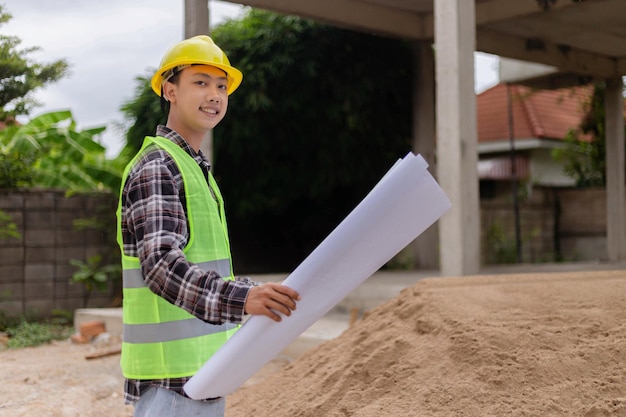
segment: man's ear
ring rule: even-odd
[[[175,93],[176,89],[174,84],[169,82],[165,82],[163,85],[163,90],[162,95],[165,100],[166,98],[166,101],[171,102],[175,101],[176,94]]]

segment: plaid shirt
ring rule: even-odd
[[[250,288],[257,284],[247,277],[236,277],[234,281],[225,281],[214,271],[206,272],[186,260],[183,250],[187,243],[189,235],[182,176],[172,157],[164,150],[154,145],[146,148],[130,172],[122,193],[122,215],[121,228],[124,254],[140,259],[145,282],[153,292],[197,317],[212,324],[220,324],[226,321],[238,323],[243,321],[245,301]],[[191,377],[151,380],[125,380],[125,403],[135,403],[144,391],[151,387],[156,386],[172,390],[184,396],[183,386]],[[207,177],[211,165],[201,151],[196,153],[178,133],[160,124],[155,135],[167,138],[180,146],[195,159]]]

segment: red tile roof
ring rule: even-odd
[[[580,124],[585,114],[585,107],[594,91],[592,85],[553,90],[536,90],[520,85],[511,85],[512,106],[514,133],[514,139],[538,138],[543,139],[563,139],[570,129],[576,129]],[[508,119],[507,84],[499,84],[494,87],[485,91],[477,96],[477,111],[478,143],[486,142],[508,140],[509,136]]]

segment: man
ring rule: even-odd
[[[224,416],[224,398],[195,401],[184,395],[183,386],[207,360],[236,330],[246,314],[264,315],[276,321],[291,314],[299,297],[296,291],[277,283],[256,284],[246,277],[234,277],[222,196],[210,171],[209,162],[200,150],[202,139],[226,116],[228,97],[242,82],[242,73],[232,66],[223,51],[207,36],[197,36],[178,43],[167,52],[151,81],[152,88],[168,109],[167,124],[158,126],[155,137],[146,137],[142,148],[125,169],[118,211],[118,241],[122,250],[124,298],[123,312],[124,330],[121,365],[125,378],[125,401],[135,404],[135,416],[168,416],[183,415]]]

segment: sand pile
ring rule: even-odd
[[[536,274],[427,279],[404,291],[397,297],[371,311],[338,338],[310,350],[294,362],[256,384],[242,388],[228,398],[227,417],[430,416],[626,416],[626,271]]]

